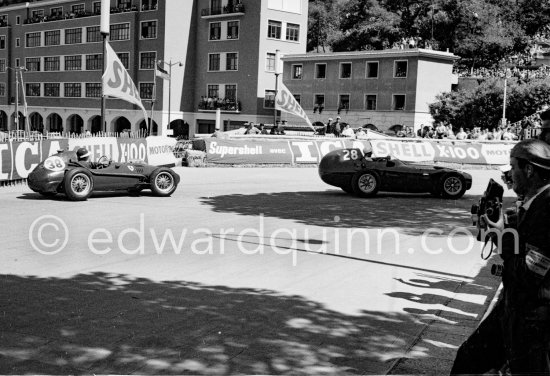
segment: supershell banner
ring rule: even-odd
[[[207,162],[217,163],[238,164],[305,164],[318,163],[324,155],[333,150],[345,148],[357,148],[371,150],[370,141],[338,140],[261,140],[257,139],[249,140],[205,139],[207,158]]]

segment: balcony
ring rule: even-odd
[[[243,3],[232,5],[228,5],[223,7],[213,8],[206,8],[201,10],[201,17],[206,19],[207,18],[213,18],[231,16],[239,16],[245,14],[245,9]]]
[[[218,109],[225,112],[233,112],[238,113],[242,110],[241,106],[241,102],[239,100],[231,99],[223,99],[215,98],[201,97],[201,100],[199,101],[198,110],[202,112],[214,112]]]

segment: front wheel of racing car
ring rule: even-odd
[[[165,168],[159,168],[153,172],[150,178],[150,183],[152,192],[156,195],[161,197],[170,196],[174,192],[177,187],[176,179],[173,172],[169,169]]]
[[[85,200],[92,194],[93,190],[93,180],[92,176],[86,169],[82,168],[77,168],[67,172],[65,175],[64,184],[64,191],[68,199],[72,201],[81,201]]]
[[[444,176],[440,183],[440,187],[438,189],[440,193],[443,198],[454,199],[459,199],[465,194],[466,190],[466,183],[464,178],[459,175],[455,174],[449,174]]]
[[[377,173],[373,171],[367,170],[358,172],[353,176],[351,185],[354,193],[360,197],[370,197],[375,195],[378,191],[380,187],[380,179]]]

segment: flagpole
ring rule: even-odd
[[[156,95],[156,80],[157,62],[155,62],[155,68],[153,72],[153,88],[151,106],[151,114],[149,122],[148,133],[150,136],[152,131],[153,127],[154,103],[155,105]]]
[[[275,104],[278,92],[278,88],[279,66],[279,58],[280,58],[279,54],[279,50],[277,48],[275,58],[275,87],[274,108],[274,116],[273,127],[277,126],[276,122],[277,120],[277,109]]]
[[[102,78],[105,73],[107,68],[107,48],[108,38],[110,31],[110,0],[102,0],[101,5],[101,10],[100,31],[103,38],[103,61]],[[107,130],[105,113],[106,107],[106,100],[104,84],[104,80],[102,79],[102,90],[101,113],[102,128],[106,132]]]

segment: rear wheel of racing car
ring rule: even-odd
[[[466,190],[466,184],[464,179],[460,175],[454,174],[445,175],[441,181],[439,190],[442,196],[442,197],[452,199],[457,199],[461,198],[464,194]]]
[[[70,200],[75,201],[81,201],[85,200],[92,194],[93,190],[93,179],[91,174],[86,170],[82,168],[78,168],[69,171],[65,174],[64,185],[64,191],[66,195]]]
[[[155,195],[160,196],[170,196],[174,192],[177,187],[176,179],[173,172],[166,168],[159,168],[152,173],[150,180],[151,189]]]
[[[370,197],[375,195],[378,191],[380,187],[380,179],[377,173],[373,171],[367,170],[358,172],[353,176],[352,181],[352,187],[353,191],[357,196],[362,197]]]

